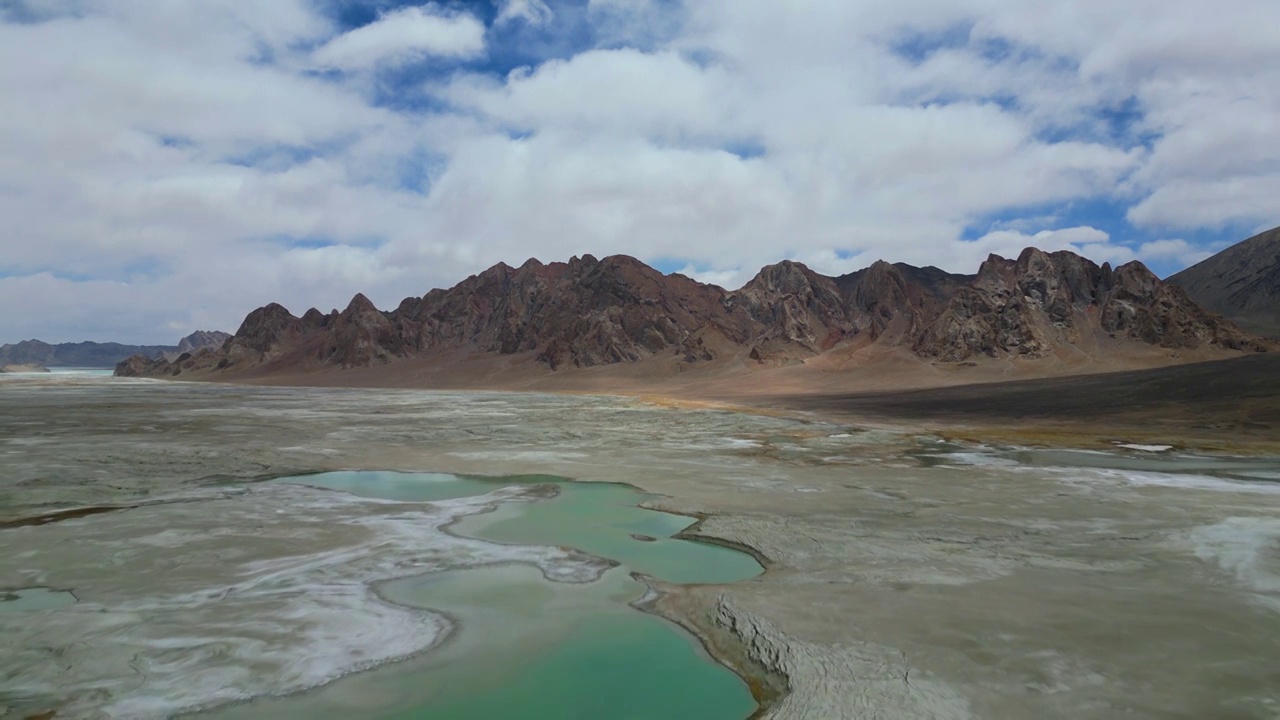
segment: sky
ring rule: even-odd
[[[1059,0],[1053,3],[999,0],[483,0],[421,4],[378,0],[0,0],[0,340],[173,342],[197,328],[234,331],[249,310],[276,300],[297,313],[343,307],[359,291],[385,309],[495,264],[619,253],[733,289],[765,265],[788,257],[835,276],[882,259],[972,273],[990,252],[1013,257],[1026,246],[1077,251],[1100,263],[1139,259],[1164,276],[1280,221],[1280,3],[1273,0]]]

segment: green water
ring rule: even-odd
[[[8,591],[0,590],[0,612],[10,612],[57,609],[75,604],[77,599],[71,592],[54,590],[38,587]]]
[[[429,703],[393,713],[389,717],[405,720],[531,717],[594,720],[601,718],[633,719],[685,717],[706,718],[745,718],[756,708],[740,679],[714,664],[690,639],[658,618],[628,609],[625,603],[644,591],[621,570],[615,570],[587,589],[546,582],[534,568],[515,566],[451,573],[404,582],[386,589],[389,598],[403,603],[437,607],[461,621],[458,654],[466,654],[466,662],[449,662],[451,658],[438,658],[433,671],[421,677],[431,686]],[[473,671],[476,664],[484,668],[480,677]]]
[[[532,475],[490,479],[438,474],[417,474],[386,472],[336,472],[282,480],[353,493],[361,496],[408,501],[437,501],[483,494],[507,485],[552,483],[560,489],[557,497],[532,503],[508,503],[492,513],[465,518],[450,530],[456,534],[509,544],[569,546],[595,556],[616,560],[632,570],[672,583],[728,583],[755,577],[763,570],[751,555],[723,547],[671,538],[695,522],[689,517],[643,509],[637,505],[652,497],[626,485],[602,483],[576,483],[549,476]],[[652,537],[655,541],[637,540],[633,535]]]
[[[337,471],[297,477],[280,478],[271,482],[300,484],[345,492],[365,497],[402,501],[439,501],[485,494],[505,485],[514,484],[441,473],[407,473],[380,471]]]
[[[672,583],[729,583],[756,576],[763,570],[751,555],[723,547],[670,538],[694,522],[693,518],[638,508],[637,504],[648,497],[629,487],[620,485],[559,482],[560,494],[555,498],[538,502],[530,507],[507,505],[490,514],[472,516],[461,521],[453,528],[456,533],[503,543],[526,545],[566,545],[595,556],[613,559],[630,569]],[[652,541],[636,539],[633,535],[656,538]]]
[[[690,518],[637,508],[648,497],[628,486],[573,483],[543,476],[483,479],[436,475],[343,472],[285,480],[373,497],[420,501],[442,500],[488,492],[505,485],[554,482],[561,492],[555,498],[529,503],[510,503],[489,514],[469,517],[451,528],[453,533],[502,543],[568,546],[622,563],[591,584],[549,582],[537,568],[525,565],[501,565],[437,573],[385,583],[378,592],[391,602],[443,612],[457,624],[444,645],[415,659],[346,677],[319,690],[290,698],[261,700],[216,713],[225,720],[267,717],[302,720],[359,717],[387,720],[473,720],[518,718],[582,720],[641,720],[684,717],[711,720],[742,720],[757,708],[744,681],[706,655],[697,640],[670,623],[628,606],[643,595],[644,587],[629,576],[635,570],[672,582],[729,582],[755,576],[763,570],[751,556],[726,548],[670,538],[693,522]],[[652,536],[656,541],[635,540],[632,535]]]

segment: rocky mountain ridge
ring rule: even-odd
[[[405,299],[392,311],[380,311],[363,295],[356,295],[344,310],[325,313],[313,308],[298,318],[275,303],[250,312],[236,334],[217,348],[185,353],[171,362],[136,356],[120,364],[116,374],[164,376],[190,371],[212,373],[368,367],[455,351],[475,356],[529,355],[553,371],[664,358],[684,366],[721,361],[773,365],[800,362],[853,341],[904,347],[925,358],[954,363],[977,357],[1043,357],[1073,346],[1131,342],[1176,349],[1210,347],[1264,351],[1265,343],[1197,306],[1177,287],[1164,283],[1139,262],[1099,266],[1077,254],[1027,249],[1015,261],[992,255],[973,276],[883,262],[841,277],[827,277],[791,260],[767,266],[742,288],[732,292],[677,274],[666,275],[629,256],[576,257],[565,263],[526,262],[517,269],[501,263],[452,287]]]
[[[194,352],[203,348],[218,348],[227,340],[231,338],[231,334],[220,331],[196,331],[181,339],[176,348],[176,354]]]

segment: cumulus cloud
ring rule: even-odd
[[[1215,228],[1230,223],[1275,223],[1278,214],[1276,200],[1280,195],[1280,172],[1254,175],[1243,174],[1211,179],[1177,179],[1162,183],[1149,195],[1131,208],[1126,215],[1136,225],[1148,227],[1193,227]]]
[[[542,0],[505,0],[501,4],[495,23],[500,25],[519,20],[534,26],[544,25],[554,19],[554,11]]]
[[[1211,253],[1205,249],[1196,247],[1182,239],[1161,239],[1142,243],[1137,252],[1141,258],[1156,261],[1168,260],[1184,267],[1193,265],[1209,257]]]
[[[703,68],[672,51],[648,53],[627,49],[585,51],[567,60],[551,59],[537,68],[520,68],[499,81],[478,74],[454,78],[440,92],[459,106],[475,109],[515,130],[569,130],[587,135],[608,134],[626,139],[637,138],[675,142],[713,141],[734,136],[735,112],[741,104],[731,77],[721,68]]]
[[[347,70],[367,69],[382,64],[404,62],[428,56],[471,57],[483,53],[485,28],[481,22],[469,14],[446,11],[434,4],[421,7],[409,7],[384,14],[376,21],[335,37],[315,51],[313,58],[319,65]]]
[[[196,326],[233,330],[248,309],[275,300],[295,309],[341,307],[358,290],[385,307],[499,262],[627,253],[730,288],[742,284],[763,264],[791,257],[829,274],[848,272],[881,258],[971,273],[988,253],[1014,256],[1027,245],[1081,252],[1102,263],[1140,259],[1172,272],[1256,227],[1274,225],[1280,186],[1280,5],[1271,0],[1230,0],[1211,7],[1195,0],[1075,0],[1047,9],[1009,0],[813,0],[801,9],[771,0],[597,0],[559,5],[555,0],[496,1],[492,25],[443,3],[390,9],[357,26],[306,0],[182,4],[143,0],[26,0],[0,9],[0,95],[11,100],[0,115],[0,302],[42,310],[0,318],[0,342],[22,338],[166,341]]]
[[[733,288],[741,286],[744,282],[742,278],[742,271],[735,269],[720,271],[703,271],[692,265],[688,265],[676,272],[702,283],[719,286],[723,288]]]

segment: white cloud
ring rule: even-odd
[[[676,4],[651,0],[587,0],[587,15],[602,41],[602,45],[609,47],[647,47],[677,35],[685,18],[684,8]]]
[[[1209,257],[1211,253],[1205,250],[1194,246],[1182,239],[1163,239],[1143,243],[1138,250],[1138,255],[1145,260],[1156,261],[1170,261],[1182,267],[1193,265]]]
[[[1219,228],[1225,225],[1276,220],[1274,197],[1276,167],[1280,165],[1280,49],[1275,28],[1280,26],[1280,5],[1270,0],[1232,0],[1215,6],[1188,1],[1139,0],[1123,4],[1090,1],[1058,4],[1053,11],[1016,3],[984,17],[976,31],[992,37],[1010,37],[1069,61],[1078,69],[1067,76],[1075,83],[1059,96],[1087,99],[1077,88],[1104,86],[1110,99],[1133,98],[1143,114],[1138,130],[1154,134],[1152,154],[1134,176],[1129,192],[1146,199],[1131,210],[1128,219],[1141,227]]]
[[[496,263],[617,253],[688,261],[687,274],[733,288],[765,264],[790,256],[829,274],[848,272],[880,258],[972,272],[990,251],[1013,257],[1026,245],[1083,252],[1099,262],[1141,259],[1170,268],[1195,261],[1206,249],[1172,237],[1199,237],[1198,230],[1275,225],[1280,182],[1280,2],[1229,0],[1212,7],[1196,0],[1076,0],[1047,9],[1009,0],[815,0],[800,8],[771,0],[590,0],[585,7],[526,0],[498,3],[499,21],[539,26],[516,47],[488,48],[495,38],[476,17],[431,4],[386,13],[370,24],[347,32],[306,0],[180,4],[144,0],[27,0],[24,24],[0,22],[0,150],[0,302],[42,310],[0,318],[0,342],[36,334],[52,339],[172,340],[176,326],[234,328],[249,309],[275,299],[294,309],[341,307],[358,290],[385,307]],[[398,88],[379,70],[422,59],[449,60],[422,83]],[[1132,231],[1083,214],[1094,200],[1125,208]],[[506,75],[486,70],[512,55],[534,60]],[[431,111],[378,103],[400,91]],[[960,241],[975,228],[993,230],[976,241]],[[570,46],[588,35],[600,40],[596,48]],[[895,50],[916,40],[916,55]]]
[[[331,40],[313,53],[314,60],[323,66],[349,70],[368,69],[382,64],[401,63],[429,56],[460,57],[473,57],[484,52],[484,25],[472,15],[445,11],[434,4],[421,7],[412,6],[384,14],[377,21],[350,31]]]
[[[711,140],[732,136],[733,128],[729,127],[740,100],[734,92],[733,80],[718,68],[699,68],[673,52],[644,53],[631,49],[585,51],[567,60],[550,60],[535,70],[519,69],[499,83],[485,77],[466,76],[452,80],[441,92],[458,105],[483,112],[491,118],[518,129],[556,129],[591,134],[604,133],[620,137],[674,140]]]
[[[554,13],[544,0],[503,0],[498,14],[495,21],[496,24],[503,24],[518,20],[522,21],[534,26],[539,26],[548,23],[554,19]]]
[[[1204,179],[1178,179],[1162,184],[1149,196],[1130,209],[1127,214],[1128,219],[1136,225],[1147,227],[1192,227],[1217,228],[1232,222],[1262,223],[1273,227],[1280,216],[1276,200],[1280,195],[1280,172],[1259,175],[1243,175]]]
[[[752,273],[746,273],[739,269],[735,269],[720,271],[701,271],[691,264],[676,272],[700,282],[717,286],[728,289],[735,289],[742,286]]]

